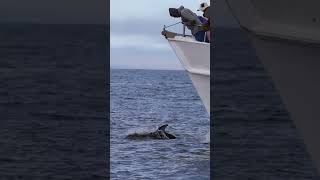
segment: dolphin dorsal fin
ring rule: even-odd
[[[167,124],[161,126],[157,129],[160,130],[165,131],[165,128],[169,125]]]

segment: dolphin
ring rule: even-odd
[[[165,124],[165,125],[160,126],[156,131],[148,133],[137,133],[129,134],[127,137],[127,138],[132,139],[140,139],[144,138],[159,139],[176,139],[176,137],[174,135],[167,132],[165,130],[168,125],[169,124]]]

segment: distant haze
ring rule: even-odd
[[[108,23],[109,7],[108,1],[104,0],[1,0],[0,5],[0,22],[27,22],[49,24],[104,24]]]

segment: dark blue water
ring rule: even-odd
[[[215,39],[215,47],[212,52],[213,56],[211,70],[212,83],[211,94],[211,109],[214,116],[214,140],[212,140],[213,146],[213,176],[217,179],[270,179],[274,180],[291,179],[318,179],[310,157],[301,137],[293,122],[290,118],[283,104],[268,75],[259,61],[245,33],[237,29],[231,29],[217,28],[214,33]]]
[[[209,126],[208,115],[189,78],[184,71],[135,70],[111,70],[111,175],[112,179],[181,179],[185,180],[192,179],[209,179],[210,150],[209,145],[206,141],[205,136],[209,130]],[[176,135],[178,139],[170,140],[132,140],[126,139],[126,135],[135,132],[149,132],[154,131],[156,127],[165,123],[169,124],[167,131]]]
[[[106,179],[108,175],[107,170],[108,165],[106,153],[108,149],[106,142],[108,109],[107,102],[108,93],[106,84],[107,70],[107,56],[106,52],[108,31],[106,26],[84,25],[47,25],[25,24],[1,24],[0,33],[0,139],[0,179]]]

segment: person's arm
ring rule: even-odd
[[[210,7],[208,7],[203,14],[203,16],[209,19],[210,17]]]
[[[210,15],[209,11],[210,13],[210,7],[208,7],[205,11],[203,15],[206,19],[207,18],[206,24],[205,22],[203,25],[203,27],[205,31],[209,31],[210,29],[210,18],[209,13]]]
[[[204,31],[209,31],[210,29],[210,25],[209,20],[207,21],[206,22],[202,24],[202,27]]]
[[[186,9],[186,10],[181,11],[181,15],[183,23],[188,26],[192,26],[196,25],[197,16],[195,16],[195,14],[190,10]]]

